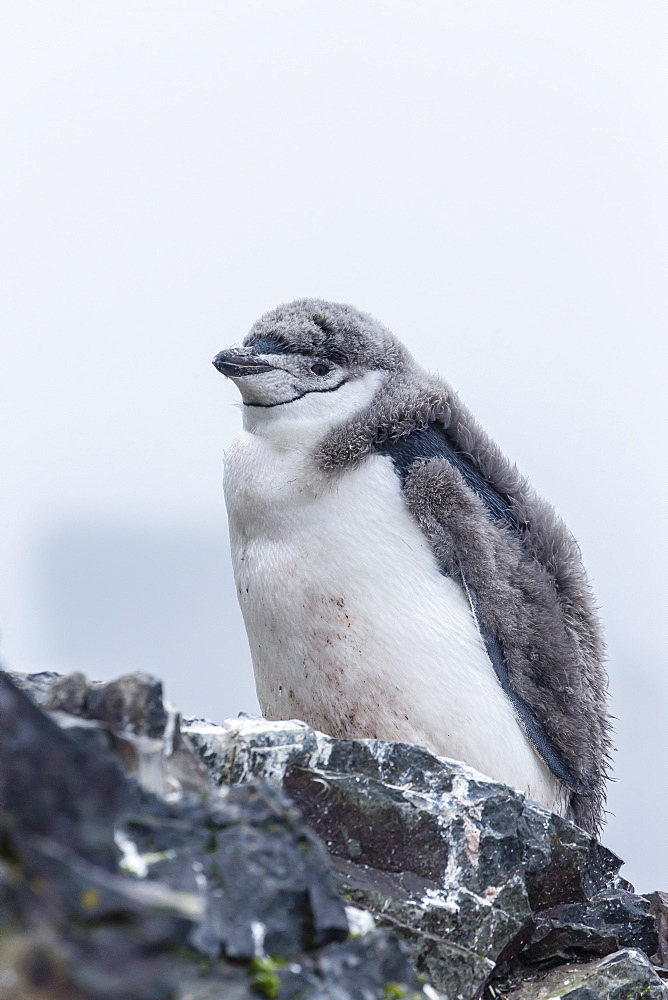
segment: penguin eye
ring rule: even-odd
[[[330,366],[322,362],[317,362],[312,365],[310,370],[317,376],[324,376],[328,374],[331,370]]]

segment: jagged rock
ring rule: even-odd
[[[135,734],[158,738],[163,736],[169,720],[169,712],[163,702],[163,687],[161,681],[149,675],[139,673],[124,675],[111,682],[97,682],[88,680],[84,674],[77,672],[67,675],[61,675],[54,672],[42,672],[29,675],[5,672],[16,686],[26,693],[40,707],[48,711],[62,711],[80,718],[104,722],[117,731],[129,731]]]
[[[39,996],[120,1000],[159,1000],[186,995],[199,996],[208,984],[217,996],[257,997],[259,988],[266,995],[355,998],[348,986],[355,977],[368,980],[368,998],[381,998],[389,974],[407,991],[420,989],[402,947],[383,930],[349,941],[346,911],[334,888],[324,849],[283,796],[265,782],[216,790],[202,775],[200,786],[165,793],[157,796],[124,771],[117,745],[107,739],[109,732],[122,736],[105,710],[103,722],[76,720],[62,713],[63,696],[70,708],[89,709],[79,681],[57,682],[53,701],[40,677],[39,699],[59,706],[51,718],[0,672],[0,996],[15,1000]],[[290,962],[272,972],[252,965],[270,950]],[[118,717],[129,732],[138,720],[122,701]],[[163,741],[167,777],[174,746]],[[155,686],[149,679],[143,706],[154,696]],[[151,718],[142,707],[139,720]]]
[[[507,995],[507,1000],[594,1000],[667,1000],[668,991],[653,968],[648,958],[641,951],[629,949],[619,951],[600,960],[582,965],[566,965],[554,970],[538,980],[524,984]]]
[[[668,893],[662,892],[655,892],[648,895],[647,898],[650,904],[650,912],[654,918],[658,937],[658,944],[656,954],[652,956],[658,966],[668,970]]]
[[[147,674],[129,674],[107,683],[90,683],[83,674],[75,673],[58,678],[51,684],[41,706],[50,711],[63,711],[85,719],[103,722],[118,730],[158,739],[164,735],[169,715],[163,703],[162,682]]]
[[[668,1000],[667,992],[647,956],[666,962],[667,895],[635,896],[616,875],[621,861],[578,828],[459,763],[434,757],[423,748],[375,741],[333,740],[300,723],[241,718],[216,726],[201,720],[180,720],[177,711],[163,704],[160,682],[145,675],[129,675],[109,684],[90,683],[83,675],[16,677],[32,703],[0,672],[0,1000],[126,1000],[252,1000],[263,996],[289,1000],[387,1000],[404,996],[437,997],[431,986],[419,987],[413,963],[445,1000],[543,1000],[561,996],[574,1000]]]
[[[341,890],[350,901],[369,910],[407,942],[420,972],[448,995],[474,996],[490,978],[497,964],[517,953],[531,936],[535,912],[560,903],[581,903],[610,883],[622,862],[584,832],[525,799],[520,793],[487,779],[463,765],[437,758],[423,748],[385,742],[331,739],[298,722],[275,722],[243,718],[214,726],[201,720],[185,720],[183,729],[215,781],[224,785],[262,778],[279,782],[332,854]]]
[[[126,778],[116,758],[102,752],[91,753],[63,733],[59,726],[37,707],[0,673],[0,774],[2,778],[2,808],[6,838],[18,856],[37,839],[45,838],[74,852],[78,856],[107,870],[113,869],[118,853],[114,841],[114,823],[123,799]]]
[[[38,706],[43,707],[49,695],[54,684],[64,678],[61,674],[51,671],[45,671],[29,674],[22,674],[17,672],[3,671],[16,687],[25,692]],[[79,673],[65,676],[79,678],[85,676]]]
[[[650,956],[657,951],[659,943],[655,918],[650,911],[650,902],[644,897],[613,889],[600,892],[584,903],[557,906],[540,913],[529,945],[523,950],[522,961],[530,963],[549,962],[555,959],[563,961],[591,954],[606,955],[625,947],[640,949]]]

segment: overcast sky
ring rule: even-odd
[[[156,672],[166,680],[167,694],[186,711],[216,719],[257,708],[245,635],[233,588],[220,483],[223,453],[240,423],[235,390],[209,364],[215,352],[238,341],[256,317],[277,303],[310,294],[353,303],[392,327],[421,362],[450,381],[483,424],[565,518],[581,545],[607,627],[618,751],[606,842],[628,859],[626,873],[641,889],[668,888],[666,768],[668,764],[665,411],[668,232],[668,8],[665,3],[462,0],[302,0],[149,0],[90,4],[54,0],[4,5],[0,58],[2,137],[1,488],[0,653],[13,669],[80,669],[101,680],[137,668]]]

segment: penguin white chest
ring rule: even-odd
[[[439,754],[466,761],[484,773],[519,788],[551,808],[558,799],[557,784],[528,743],[497,680],[462,586],[441,574],[432,550],[405,506],[391,459],[375,454],[339,477],[324,477],[312,463],[307,451],[280,447],[264,436],[243,431],[235,440],[226,458],[224,483],[236,585],[250,643],[259,700],[264,713],[270,720],[296,717],[333,736],[388,739],[423,744]]]

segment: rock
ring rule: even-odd
[[[572,1000],[668,1000],[659,972],[667,956],[668,895],[638,896],[618,877],[619,859],[578,828],[460,763],[435,757],[422,748],[379,741],[334,740],[300,723],[240,718],[216,726],[202,720],[181,720],[176,710],[163,704],[160,681],[146,675],[130,675],[108,684],[91,683],[82,675],[42,674],[12,681],[0,675],[0,1000],[126,1000],[259,1000],[392,1000],[399,997],[452,1000],[542,1000],[562,996]],[[429,983],[421,988],[416,969]]]
[[[19,688],[0,673],[0,965],[0,996],[5,1000],[25,1000],[29,997],[154,1000],[175,997],[236,996],[241,1000],[259,996],[352,999],[360,995],[353,983],[363,983],[369,1000],[385,997],[385,985],[391,981],[405,994],[421,992],[413,968],[399,941],[381,929],[350,940],[345,907],[335,890],[325,850],[278,789],[261,782],[219,789],[210,784],[187,744],[162,724],[163,740],[144,734],[156,731],[159,692],[150,678],[121,679],[120,686],[107,685],[99,698],[90,698],[90,685],[80,678],[38,678],[34,699],[54,708],[50,716],[28,697],[29,679]],[[166,792],[157,795],[124,769],[123,736],[160,743]],[[124,696],[137,691],[136,711]],[[82,713],[82,720],[62,711],[64,706]],[[186,771],[191,779],[186,788],[177,777]]]
[[[655,918],[650,911],[650,903],[646,898],[620,890],[602,890],[584,903],[562,905],[540,912],[530,943],[522,952],[522,961],[529,963],[548,962],[555,958],[562,961],[590,954],[606,955],[625,947],[642,949],[649,956],[656,954],[659,943]]]
[[[357,906],[369,909],[384,926],[391,927],[409,947],[419,971],[447,995],[473,996],[488,982],[497,965],[518,953],[532,933],[535,913],[558,904],[585,903],[594,892],[609,886],[622,862],[581,830],[527,800],[520,793],[489,780],[462,764],[437,758],[423,748],[379,741],[334,740],[298,722],[275,722],[244,718],[215,726],[201,720],[185,720],[183,729],[214,781],[224,785],[262,778],[279,782],[332,854],[342,893]]]
[[[507,995],[507,1000],[599,1000],[667,1000],[668,991],[653,968],[648,958],[639,951],[630,949],[619,951],[600,960],[582,965],[566,965],[552,971],[536,981],[526,983]]]
[[[11,680],[15,686],[29,695],[32,701],[39,706],[43,707],[54,684],[64,676],[55,672],[45,671],[27,675],[16,672],[3,671]],[[83,678],[82,674],[66,675],[70,677]]]
[[[178,887],[182,891],[205,894],[204,916],[190,938],[198,950],[212,959],[223,953],[231,958],[249,961],[258,951],[292,957],[302,950],[347,937],[348,924],[342,904],[335,892],[322,847],[281,795],[268,786],[256,784],[227,789],[207,803],[154,805],[149,815],[136,815],[122,823],[123,833],[136,850],[145,878]]]
[[[99,752],[89,753],[38,708],[0,672],[0,774],[2,778],[2,809],[6,836],[17,857],[38,838],[46,838],[107,871],[116,866],[118,852],[114,839],[115,820],[124,798],[126,780],[119,762],[108,753]]]
[[[50,711],[63,711],[85,719],[100,721],[106,723],[118,731],[129,731],[138,736],[144,736],[160,739],[164,734],[170,716],[163,703],[162,682],[152,676],[144,674],[129,674],[108,683],[89,683],[83,674],[76,673],[55,679],[42,703],[44,708]]]
[[[648,895],[647,898],[650,904],[650,912],[654,918],[657,932],[658,942],[656,954],[652,956],[658,966],[668,969],[668,893],[662,892],[655,892]]]

